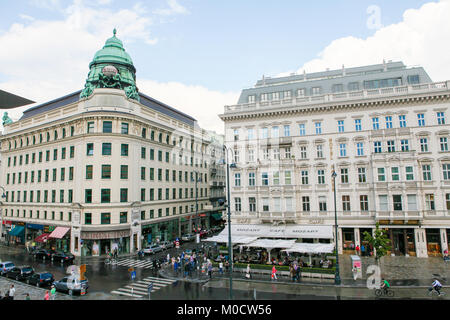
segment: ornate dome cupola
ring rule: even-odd
[[[89,65],[90,70],[86,82],[85,87],[80,94],[80,98],[86,98],[90,96],[95,88],[114,88],[124,90],[128,98],[140,101],[138,90],[136,86],[136,75],[135,77],[136,70],[130,57],[123,47],[123,42],[116,37],[116,29],[114,29],[113,36],[107,40],[104,47],[96,53],[93,60]]]

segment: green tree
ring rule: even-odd
[[[374,254],[375,260],[378,266],[381,258],[387,254],[387,252],[391,250],[391,246],[389,244],[390,240],[387,235],[383,230],[379,228],[379,224],[377,221],[375,232],[373,236],[369,233],[366,230],[363,234],[365,242],[366,241],[375,249]]]

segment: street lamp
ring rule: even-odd
[[[195,174],[195,205],[196,209],[195,216],[194,225],[195,223],[198,227],[198,193],[197,182],[200,182],[199,173],[198,171],[193,171]],[[191,217],[191,232],[192,230],[192,215]],[[191,181],[193,180],[192,178]]]
[[[223,144],[223,148],[226,154],[227,176],[227,205],[228,227],[228,252],[230,269],[229,278],[229,284],[230,288],[229,295],[229,299],[231,300],[233,299],[232,288],[232,281],[233,265],[232,252],[231,229],[231,218],[230,205],[231,201],[230,196],[230,179],[229,174],[230,176],[229,170],[230,166],[228,158],[228,151],[231,150],[224,145]],[[230,167],[234,168],[237,166],[233,163]]]
[[[0,220],[1,218],[0,224],[1,222],[0,229],[0,237],[4,236],[3,235],[3,203],[4,202],[0,201]],[[4,199],[6,198],[6,194],[5,190],[3,186],[0,186],[0,189],[2,189],[2,193],[1,198]]]
[[[336,191],[335,180],[337,175],[334,169],[333,170],[332,175],[333,181],[334,199],[335,219],[335,240],[336,260],[335,281],[335,285],[340,285],[341,283],[339,268],[338,247],[338,234],[337,217],[336,196]]]

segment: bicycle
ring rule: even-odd
[[[105,259],[104,263],[107,264],[117,264],[117,260],[113,258],[108,258],[106,259]]]
[[[375,295],[378,297],[385,295],[385,296],[392,297],[394,296],[394,292],[390,288],[384,289],[379,288],[381,289],[376,289],[375,291]]]
[[[440,290],[440,294],[438,294],[438,292],[432,287],[428,289],[428,296],[430,296],[430,297],[434,295],[435,293],[438,296],[444,296],[447,294],[444,291]]]

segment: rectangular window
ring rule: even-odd
[[[248,140],[253,140],[254,138],[254,129],[247,129],[247,136]]]
[[[363,183],[367,182],[366,175],[366,168],[358,168],[358,181],[359,183]]]
[[[89,156],[92,156],[94,153],[94,144],[92,143],[88,143],[87,146],[87,153],[85,153]]]
[[[387,148],[388,152],[395,152],[395,140],[391,140],[387,141]]]
[[[382,152],[381,141],[375,141],[374,144],[374,152],[376,153],[380,153]]]
[[[261,131],[261,138],[263,139],[267,139],[268,137],[268,128],[262,128]]]
[[[92,203],[92,189],[85,189],[85,203]]]
[[[288,125],[284,125],[284,135],[285,137],[289,137],[290,135],[290,126]]]
[[[422,152],[428,152],[428,139],[426,138],[420,138],[419,142],[420,142],[421,153]]]
[[[110,121],[103,121],[103,133],[112,133],[112,122]]]
[[[73,179],[74,167],[69,167],[69,180],[72,181]]]
[[[70,146],[69,157],[70,158],[74,158],[75,147],[74,146]]]
[[[58,150],[56,149],[54,149],[53,158],[53,160],[57,160],[57,156]],[[28,162],[27,160],[26,162]]]
[[[235,202],[235,210],[236,212],[240,212],[241,210],[241,198],[234,198]]]
[[[111,214],[109,213],[101,213],[101,224],[110,224],[111,220]]]
[[[425,194],[426,206],[426,210],[433,211],[435,210],[435,205],[434,194]]]
[[[308,175],[308,171],[306,170],[302,170],[301,173],[301,177],[302,185],[308,185],[309,183]]]
[[[127,223],[127,212],[120,212],[120,223]]]
[[[256,212],[256,198],[254,197],[249,197],[249,211],[252,212]]]
[[[357,145],[357,155],[360,156],[364,156],[364,143],[362,142],[358,142]]]
[[[396,211],[402,211],[402,196],[400,195],[393,195],[393,210]]]
[[[416,196],[415,194],[408,194],[407,196],[407,200],[408,210],[412,211],[416,211],[418,210]]]
[[[306,133],[305,124],[299,124],[299,136],[303,136],[307,134]]]
[[[321,169],[322,170],[317,170],[318,184],[325,184],[325,171]]]
[[[399,171],[399,167],[391,167],[392,182],[393,181],[399,181],[400,179]]]
[[[255,174],[254,172],[250,172],[248,175],[249,179],[249,186],[255,186],[256,182],[255,184]]]
[[[128,144],[121,144],[121,156],[128,156]]]
[[[269,182],[268,175],[268,173],[264,172],[262,174],[262,185],[264,186],[268,186]]]
[[[316,134],[320,134],[322,133],[322,129],[321,122],[315,122],[315,132]]]
[[[349,181],[348,168],[341,168],[341,175],[340,173],[341,179],[341,183],[349,183]]]
[[[399,115],[399,124],[401,128],[406,127],[406,116],[404,115]]]
[[[291,171],[285,171],[285,185],[291,185]]]
[[[61,151],[61,158],[63,161],[66,157],[66,149],[64,146]],[[33,164],[34,162],[34,158],[32,162]],[[34,152],[33,154],[33,159],[34,157]]]
[[[340,157],[345,157],[347,156],[346,151],[346,145],[345,143],[341,143],[339,146],[339,153]]]
[[[422,165],[423,179],[425,181],[430,181],[432,180],[431,165]]]
[[[150,180],[153,181],[154,179],[154,168],[150,168],[149,172],[150,170]]]
[[[146,169],[145,167],[141,167],[141,180],[145,180],[146,176],[146,172],[145,168]]]
[[[360,210],[363,211],[367,211],[369,210],[368,201],[368,196],[366,195],[360,195]]]
[[[279,176],[279,171],[277,171],[273,173],[273,185],[279,185],[280,181]]]
[[[124,122],[122,122],[121,125],[121,134],[128,134],[129,124]]]
[[[446,201],[446,209],[449,210],[450,210],[450,193],[446,193],[445,195]]]
[[[120,202],[128,202],[128,189],[126,188],[121,188],[120,191]]]
[[[92,224],[92,214],[90,213],[85,213],[85,215],[84,224],[88,225]]]
[[[386,181],[385,176],[385,169],[383,168],[378,168],[378,180],[379,182],[383,182]]]
[[[300,146],[300,158],[303,159],[307,159],[307,153],[306,146]]]
[[[424,115],[423,113],[419,113],[418,115],[417,113],[418,122],[418,126],[425,126],[425,120]]]
[[[343,195],[342,198],[342,203],[343,211],[351,211],[350,204],[350,196],[348,195]]]
[[[361,119],[355,119],[355,131],[360,131],[362,130]]]
[[[111,143],[102,143],[102,155],[111,155],[112,145]]]
[[[111,201],[111,189],[101,189],[101,203],[110,203]]]
[[[450,164],[444,164],[442,165],[443,171],[443,176],[444,180],[450,180]]]
[[[154,160],[154,149],[150,149],[150,160]]]
[[[302,210],[305,212],[309,212],[310,210],[310,200],[309,196],[302,196]]]
[[[93,165],[86,165],[86,179],[92,179],[93,177]]]
[[[379,130],[379,119],[378,117],[374,117],[373,119],[372,117],[373,130]]]
[[[128,179],[128,165],[121,165],[120,170],[120,178],[123,179]]]
[[[343,133],[344,131],[344,120],[338,120],[338,132]]]
[[[320,145],[320,144],[316,146],[317,156],[317,158],[323,158],[323,145]]]
[[[445,137],[440,137],[440,151],[444,152],[448,151],[448,145],[447,138]]]
[[[387,195],[379,195],[379,205],[380,211],[389,211],[388,208],[388,200]]]
[[[235,185],[236,187],[240,187],[241,185],[241,174],[239,173],[235,173]]]
[[[87,125],[87,133],[93,133],[94,131],[94,122],[88,122]]]
[[[104,179],[111,179],[111,165],[102,165],[101,178]]]
[[[386,125],[386,129],[392,128],[393,127],[392,122],[392,116],[386,116],[385,119]]]
[[[405,139],[402,139],[401,142],[401,151],[409,151],[409,140]]]
[[[437,112],[437,120],[439,125],[441,125],[445,124],[445,117],[444,112]]]
[[[61,168],[60,171],[60,180],[63,181],[65,180],[65,168]],[[32,172],[32,176],[33,178],[33,173],[35,172]]]
[[[272,127],[271,139],[272,138],[278,138],[279,136],[279,127],[277,126],[276,126]]]
[[[320,196],[318,197],[319,201],[319,211],[327,211],[326,197],[324,196]]]
[[[407,166],[405,167],[406,175],[406,180],[409,181],[413,181],[414,179],[413,166]]]

